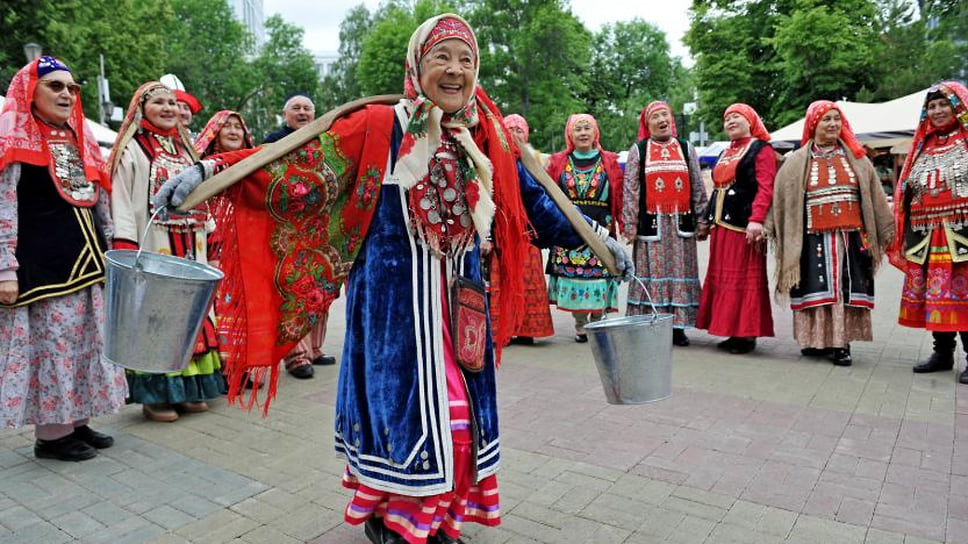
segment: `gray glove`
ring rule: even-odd
[[[621,275],[618,279],[622,281],[629,281],[634,277],[635,273],[634,263],[631,257],[623,245],[618,242],[615,238],[607,237],[604,240],[607,247],[612,254],[616,264],[617,268],[621,271]]]
[[[165,182],[152,199],[152,204],[157,208],[174,208],[182,204],[190,193],[200,184],[204,181],[202,167],[200,164],[196,164],[191,167],[185,169]]]

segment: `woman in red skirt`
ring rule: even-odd
[[[711,230],[710,261],[702,291],[696,327],[715,335],[729,337],[717,346],[733,354],[748,353],[754,349],[757,337],[774,335],[766,269],[765,239],[763,226],[772,200],[774,178],[777,170],[775,154],[769,144],[770,136],[758,114],[749,105],[738,103],[727,108],[724,114],[724,129],[732,141],[719,159],[713,171],[714,188],[706,214]],[[699,232],[701,240],[706,233]]]

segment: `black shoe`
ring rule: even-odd
[[[534,345],[535,342],[533,337],[523,336],[514,336],[510,341],[511,344],[522,345]]]
[[[111,447],[114,443],[113,437],[93,430],[87,425],[83,425],[75,428],[72,437],[79,440],[96,449],[105,449]]]
[[[336,364],[336,360],[334,356],[328,355],[320,355],[312,360],[312,365],[321,366],[327,366]]]
[[[849,346],[842,348],[833,348],[830,352],[829,358],[834,365],[839,366],[852,366],[852,359]]]
[[[958,381],[962,384],[968,384],[968,367],[966,367],[966,368],[960,375]]]
[[[442,529],[438,529],[438,532],[434,535],[429,536],[427,540],[427,544],[465,544],[463,540],[459,538],[455,538],[445,533]]]
[[[578,343],[584,343],[588,342],[588,339],[587,334],[583,333],[577,333],[575,337],[575,341]]]
[[[801,351],[802,356],[809,357],[829,357],[832,352],[832,348],[802,348]]]
[[[732,354],[745,354],[754,350],[756,346],[756,342],[755,338],[753,339],[736,338],[734,344],[727,349],[727,351]]]
[[[407,544],[406,540],[400,535],[385,527],[382,519],[374,516],[368,519],[365,523],[365,534],[372,544]]]
[[[34,448],[35,457],[40,458],[56,459],[64,461],[81,461],[90,459],[97,456],[97,450],[86,443],[73,437],[73,435],[68,435],[55,440],[45,440],[37,439]]]
[[[927,373],[941,371],[947,371],[953,369],[954,365],[954,361],[953,352],[946,351],[942,352],[935,351],[927,360],[913,367],[913,373]]]
[[[304,359],[300,361],[293,361],[286,364],[287,372],[294,377],[298,379],[309,379],[314,377],[314,369],[310,361]]]
[[[716,348],[726,351],[730,351],[737,342],[741,340],[741,339],[733,337],[729,338],[716,344]]]
[[[690,340],[686,335],[684,329],[674,328],[673,331],[673,336],[672,343],[676,346],[685,347],[690,345]]]

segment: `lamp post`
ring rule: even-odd
[[[29,42],[23,46],[24,53],[26,57],[28,63],[32,62],[41,56],[43,50],[41,45],[33,42]]]

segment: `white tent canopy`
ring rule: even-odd
[[[919,91],[884,103],[865,103],[842,101],[836,102],[861,142],[868,147],[890,147],[909,142],[918,123],[927,89]],[[781,143],[799,145],[803,133],[804,119],[800,120],[772,132],[772,141],[774,145]]]
[[[117,136],[117,133],[109,128],[90,119],[86,119],[87,123],[100,146],[109,149],[112,147]],[[6,99],[0,95],[0,109],[2,109]]]

